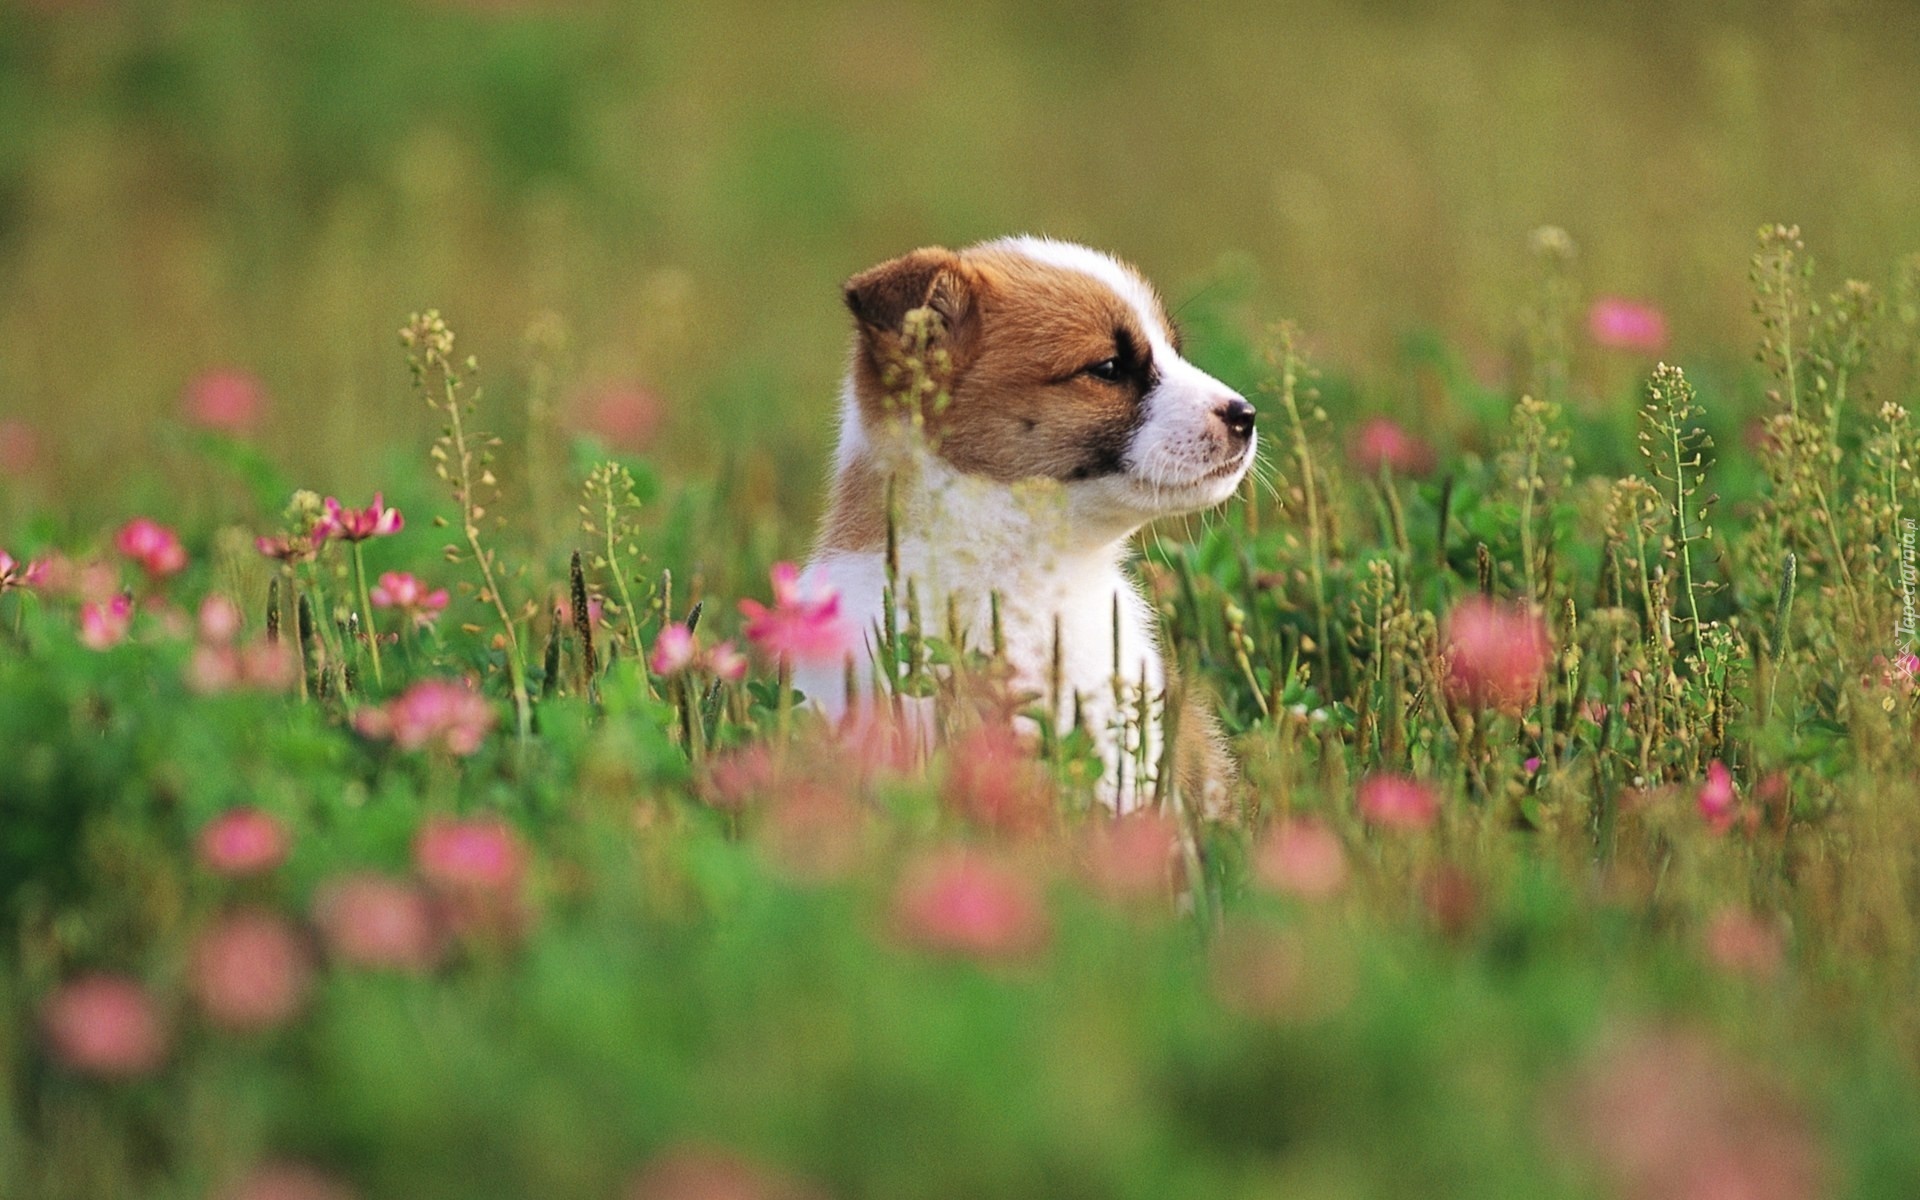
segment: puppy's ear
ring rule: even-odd
[[[844,286],[844,298],[864,337],[885,358],[898,347],[908,312],[924,307],[932,309],[941,319],[943,330],[941,341],[953,352],[968,344],[974,324],[976,280],[957,254],[943,247],[922,248],[854,275]]]

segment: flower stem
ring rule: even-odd
[[[353,559],[361,609],[366,625],[366,638],[377,687],[384,687],[381,659],[378,644],[378,632],[374,620],[366,578],[362,543],[356,540],[353,544]]]

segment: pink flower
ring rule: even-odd
[[[376,491],[370,506],[365,509],[348,509],[343,507],[335,497],[327,497],[324,503],[325,511],[314,527],[312,538],[317,543],[336,536],[346,541],[357,542],[398,533],[404,526],[403,517],[397,509],[384,506],[382,493]]]
[[[1254,877],[1261,885],[1273,891],[1312,901],[1329,899],[1343,889],[1348,876],[1347,859],[1339,837],[1322,823],[1310,818],[1293,818],[1282,823],[1257,845],[1254,857]]]
[[[709,649],[706,655],[706,667],[717,679],[731,683],[738,683],[745,677],[748,665],[746,658],[730,640],[719,643]]]
[[[1434,824],[1439,808],[1438,799],[1430,787],[1414,778],[1395,774],[1382,773],[1366,776],[1356,789],[1356,805],[1362,817],[1372,824],[1386,828],[1404,830],[1423,830]]]
[[[978,726],[957,740],[951,747],[941,795],[948,810],[981,827],[1008,833],[1031,833],[1045,825],[1052,810],[1041,773],[1034,760],[1009,726],[996,723]]]
[[[198,858],[207,869],[218,875],[234,878],[256,875],[273,870],[284,861],[288,851],[289,838],[282,824],[273,816],[249,805],[228,810],[203,828],[197,841]]]
[[[1376,475],[1384,468],[1398,475],[1421,477],[1432,471],[1436,457],[1432,445],[1409,433],[1398,423],[1387,417],[1374,417],[1362,423],[1353,434],[1349,455],[1357,467],[1371,475]]]
[[[1604,348],[1655,354],[1666,348],[1668,332],[1666,319],[1660,310],[1645,304],[1617,297],[1600,297],[1591,305],[1588,315],[1589,334],[1595,343]]]
[[[854,638],[839,614],[839,597],[827,588],[803,592],[797,570],[791,563],[776,563],[771,572],[774,606],[770,609],[748,598],[739,602],[740,611],[749,619],[745,635],[766,654],[778,660],[792,662],[840,661],[854,645]]]
[[[315,557],[317,551],[316,538],[325,539],[320,527],[316,525],[315,536],[292,536],[258,537],[255,541],[256,550],[264,556],[289,564],[308,561]]]
[[[0,593],[19,588],[37,588],[45,582],[49,573],[49,562],[44,559],[22,563],[3,550],[0,550]]]
[[[257,428],[267,403],[266,387],[256,375],[240,369],[227,368],[208,371],[189,382],[182,398],[182,414],[191,423],[206,429],[237,436],[249,433]]]
[[[584,400],[585,424],[589,430],[614,449],[630,453],[643,453],[651,444],[661,423],[663,407],[657,393],[638,383],[615,383],[600,388]]]
[[[33,474],[39,466],[43,455],[40,437],[33,427],[20,420],[0,420],[0,475],[15,479]]]
[[[728,1151],[696,1145],[683,1145],[666,1150],[632,1178],[623,1194],[623,1200],[817,1200],[817,1192]]]
[[[1551,661],[1552,650],[1544,621],[1522,606],[1501,604],[1478,595],[1462,600],[1448,616],[1443,636],[1448,653],[1447,689],[1478,707],[1519,707],[1531,702]]]
[[[410,751],[437,744],[456,756],[470,756],[479,750],[497,717],[491,704],[463,681],[431,679],[418,682],[382,708],[361,709],[354,717],[354,727],[367,738],[391,738],[400,748]]]
[[[312,1167],[297,1162],[271,1162],[255,1166],[229,1190],[220,1194],[221,1200],[356,1200],[358,1193],[340,1181]]]
[[[100,651],[111,648],[125,639],[130,629],[133,607],[130,597],[118,595],[106,601],[83,603],[80,612],[80,641],[89,648]]]
[[[509,893],[518,889],[526,866],[526,853],[516,832],[501,819],[488,817],[461,820],[433,817],[424,824],[414,840],[414,858],[423,878],[438,888]]]
[[[444,941],[429,898],[417,886],[375,874],[362,873],[333,878],[318,888],[312,908],[313,919],[330,953],[341,961],[359,967],[424,973],[439,961]]]
[[[47,998],[40,1009],[40,1024],[51,1056],[62,1065],[77,1072],[111,1078],[131,1078],[155,1071],[166,1056],[168,1039],[159,1011],[144,988],[130,979],[112,975],[92,975],[66,983]]]
[[[225,917],[198,937],[192,953],[191,989],[201,1009],[215,1024],[240,1033],[259,1032],[286,1024],[299,1012],[312,983],[312,963],[305,943],[286,920],[266,911],[244,911]]]
[[[244,618],[237,605],[228,598],[218,595],[210,595],[203,600],[198,612],[197,631],[201,640],[213,643],[231,643],[239,632]]]
[[[696,661],[697,651],[694,634],[682,624],[667,625],[660,631],[648,660],[649,669],[662,677],[671,677],[691,668]]]
[[[1716,966],[1729,973],[1764,980],[1778,976],[1785,962],[1784,938],[1778,923],[1765,921],[1752,912],[1737,908],[1725,908],[1714,914],[1705,931],[1704,941],[1708,956]]]
[[[962,850],[946,850],[925,856],[908,870],[897,889],[893,906],[897,928],[906,941],[933,952],[980,960],[1001,961],[1027,957],[1038,951],[1049,938],[1049,925],[1043,901],[1035,884],[1012,868]]]
[[[1111,820],[1092,821],[1085,842],[1084,861],[1087,875],[1094,888],[1110,902],[1120,904],[1163,899],[1170,895],[1179,872],[1177,825],[1171,818],[1156,812],[1137,812]]]
[[[177,573],[185,567],[187,558],[183,545],[172,530],[143,516],[127,522],[116,535],[116,549],[137,563],[152,579],[159,580]]]
[[[379,577],[377,585],[370,589],[369,597],[374,607],[398,609],[417,626],[424,627],[432,624],[446,607],[450,598],[448,590],[444,588],[429,590],[426,584],[410,573],[398,572],[383,572]]]
[[[1709,764],[1706,779],[1697,794],[1697,807],[1704,821],[1715,833],[1725,833],[1731,828],[1738,814],[1737,792],[1729,769],[1721,762],[1717,760]]]

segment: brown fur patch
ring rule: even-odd
[[[835,477],[829,508],[822,519],[819,542],[821,551],[871,552],[883,549],[886,543],[886,480],[867,455],[860,455]]]
[[[848,281],[848,304],[858,320],[860,341],[855,361],[856,392],[869,427],[886,418],[905,350],[899,326],[908,310],[925,303],[939,312],[945,324],[939,347],[946,352],[948,403],[925,418],[936,451],[959,470],[1004,482],[1036,477],[1072,480],[1116,472],[1141,414],[1141,401],[1154,382],[1150,343],[1131,304],[1092,276],[1034,261],[1016,252],[988,249],[959,254],[930,247],[880,265]],[[1122,360],[1120,378],[1103,380],[1085,369],[1112,357]],[[1154,312],[1163,336],[1172,336],[1163,314]]]

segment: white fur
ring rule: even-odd
[[[901,575],[915,580],[926,628],[945,630],[946,597],[952,595],[968,645],[984,649],[991,645],[991,595],[997,592],[1014,689],[1044,703],[1050,688],[1057,618],[1063,688],[1053,722],[1062,733],[1072,729],[1076,704],[1108,767],[1098,793],[1104,802],[1123,811],[1149,800],[1160,755],[1159,700],[1165,681],[1153,614],[1124,569],[1130,536],[1155,517],[1210,507],[1231,495],[1254,456],[1251,442],[1239,458],[1224,463],[1208,427],[1215,411],[1238,394],[1181,358],[1163,334],[1151,293],[1137,275],[1108,256],[1077,245],[1035,238],[1014,238],[992,244],[1054,266],[1092,275],[1136,309],[1161,380],[1145,399],[1146,414],[1129,447],[1121,474],[1068,483],[1039,479],[1009,485],[960,473],[921,447],[865,429],[850,376],[843,389],[838,470],[862,455],[885,455],[896,477]],[[844,615],[865,633],[870,660],[884,619],[885,566],[882,554],[827,551],[808,564],[806,583],[831,587],[841,596]],[[847,697],[845,669],[824,664],[796,670],[795,682],[832,720],[866,707],[871,681],[859,672],[860,695]],[[1142,685],[1151,704],[1144,745],[1122,733],[1137,716]],[[1115,656],[1115,612],[1119,617],[1119,662]],[[904,594],[896,598],[904,626]]]

